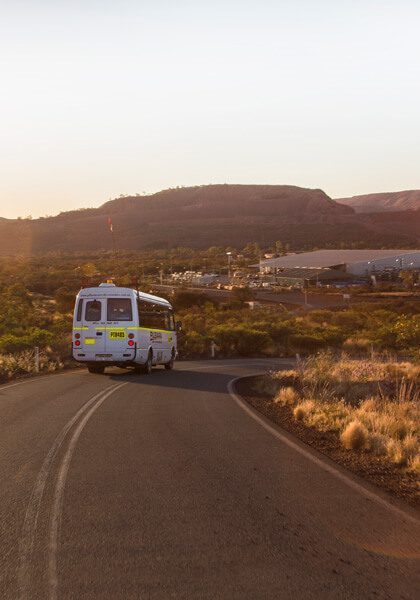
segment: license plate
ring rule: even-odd
[[[126,334],[125,330],[112,330],[114,331],[109,331],[109,339],[113,340],[124,339],[126,338]]]
[[[85,342],[86,345],[95,345],[96,341],[96,339],[94,338],[85,338],[84,342]]]

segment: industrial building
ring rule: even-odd
[[[275,276],[276,280],[287,285],[298,285],[305,281],[312,283],[347,282],[369,279],[373,276],[382,277],[387,274],[397,276],[399,272],[409,270],[420,270],[420,250],[401,250],[389,249],[381,250],[364,249],[360,250],[321,250],[303,253],[291,254],[267,260],[262,260],[257,266],[261,273],[271,274]]]

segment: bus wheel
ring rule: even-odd
[[[143,373],[148,375],[151,373],[152,369],[152,354],[153,353],[149,352],[148,357],[146,362],[142,367],[142,371]]]
[[[100,366],[92,365],[93,366],[88,366],[88,369],[89,373],[102,374],[104,373],[105,368],[104,366]]]
[[[174,354],[172,351],[171,360],[169,362],[164,364],[164,368],[167,370],[172,370],[174,367]]]

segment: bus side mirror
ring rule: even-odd
[[[175,324],[175,328],[177,332],[180,332],[182,329],[182,325],[181,321],[177,321]]]

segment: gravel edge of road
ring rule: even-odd
[[[307,426],[295,420],[291,409],[274,403],[270,395],[255,391],[253,383],[265,376],[263,375],[241,377],[235,383],[235,390],[240,397],[265,417],[306,444],[340,465],[354,474],[368,481],[399,500],[403,500],[412,508],[420,509],[420,495],[415,475],[403,470],[379,457],[375,457],[367,453],[360,453],[346,450],[341,446],[337,435],[333,432],[322,432]]]

